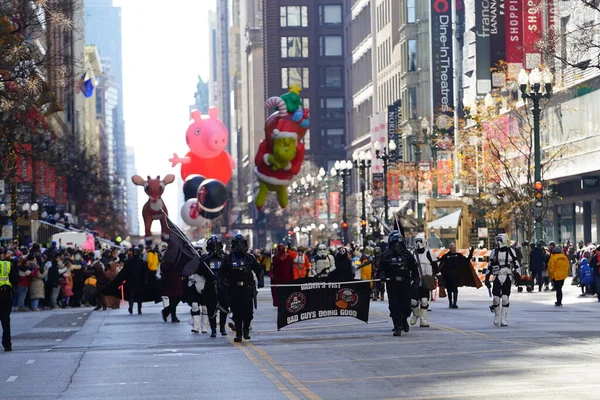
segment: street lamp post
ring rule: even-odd
[[[383,147],[379,141],[375,141],[374,145],[375,153],[377,158],[382,160],[383,164],[384,176],[384,220],[388,225],[389,221],[389,217],[388,182],[388,171],[389,161],[392,153],[395,152],[397,147],[395,141],[390,141],[388,147],[384,146]]]
[[[429,123],[426,117],[421,118],[420,126],[422,133],[423,138],[428,142],[431,150],[431,165],[432,170],[437,170],[437,150],[438,152],[437,140],[438,138],[435,129],[430,129]],[[432,194],[434,198],[437,198],[438,193],[437,186],[437,177],[432,177]]]
[[[361,191],[362,199],[361,222],[361,232],[362,236],[363,244],[366,243],[366,189],[367,185],[366,181],[367,175],[367,171],[371,166],[372,154],[370,150],[366,152],[362,151],[353,153],[353,157],[354,167],[360,172],[360,176],[363,182],[363,186]]]
[[[553,74],[547,69],[541,71],[536,67],[528,74],[525,70],[521,70],[518,76],[518,80],[521,92],[521,96],[524,101],[531,100],[532,104],[532,108],[534,135],[534,177],[536,184],[542,180],[541,173],[541,155],[540,132],[540,116],[541,112],[540,105],[540,100],[544,98],[550,99],[552,95]],[[541,211],[537,201],[534,205],[535,215],[535,230],[536,240],[543,240],[543,228]]]
[[[415,170],[416,192],[415,196],[416,202],[415,207],[415,211],[417,215],[417,230],[419,230],[421,225],[421,215],[419,203],[419,172],[421,157],[421,147],[424,143],[423,139],[421,134],[417,134],[415,139],[410,123],[406,125],[405,132],[406,137],[410,140],[411,145],[415,146]]]
[[[347,180],[350,175],[352,171],[353,165],[351,161],[347,160],[336,161],[330,175],[334,176],[339,175],[342,179],[342,203],[343,208],[342,225],[347,224]],[[347,234],[343,228],[342,232],[344,244],[347,244]]]

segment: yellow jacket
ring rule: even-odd
[[[146,261],[147,261],[148,269],[151,271],[157,271],[159,264],[159,262],[158,253],[151,251],[150,250],[147,254]]]
[[[567,278],[570,265],[568,258],[562,253],[553,253],[550,257],[548,264],[548,275],[551,280],[563,280]]]

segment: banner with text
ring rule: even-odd
[[[507,67],[508,71],[507,78],[510,80],[516,79],[519,72],[523,67],[523,0],[505,0],[505,47]]]
[[[402,121],[401,116],[401,104],[400,99],[393,104],[388,106],[388,111],[387,115],[388,119],[387,127],[388,131],[388,151],[389,149],[389,143],[394,142],[396,145],[396,151],[389,151],[389,163],[392,164],[399,161],[402,161],[403,157],[403,150],[402,141],[399,134],[399,125]]]
[[[278,330],[284,327],[298,322],[327,317],[352,317],[368,323],[371,294],[370,281],[358,281],[336,283],[332,282],[320,282],[310,278],[306,278],[287,285],[276,285],[279,302],[277,326]]]
[[[491,73],[490,69],[491,63],[490,36],[490,1],[475,1],[476,41],[476,91],[478,96],[483,96],[491,91]]]
[[[444,130],[448,136],[453,137],[454,131],[454,91],[453,52],[452,13],[451,0],[431,0],[431,40],[432,80],[432,93],[434,122],[439,127]]]

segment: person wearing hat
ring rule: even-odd
[[[17,269],[12,267],[12,262],[8,260],[2,255],[0,258],[0,321],[2,329],[2,345],[5,351],[12,351],[10,316],[12,310],[13,298],[13,287],[17,286],[18,278]]]

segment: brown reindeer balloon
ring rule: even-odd
[[[144,205],[142,211],[142,215],[145,227],[145,239],[147,243],[152,241],[151,227],[154,220],[159,220],[161,225],[161,230],[164,240],[168,239],[169,231],[164,213],[168,216],[168,210],[161,197],[167,184],[173,183],[176,175],[168,174],[161,180],[159,175],[154,179],[148,176],[146,181],[139,175],[132,176],[132,182],[136,185],[144,187],[144,191],[148,195],[149,199]]]

